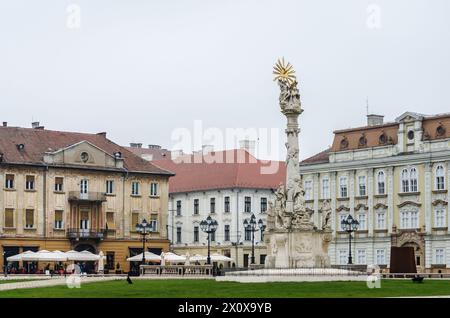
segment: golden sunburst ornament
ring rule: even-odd
[[[296,81],[295,71],[292,66],[289,62],[285,63],[284,58],[285,57],[282,58],[277,60],[276,65],[275,63],[273,74],[275,75],[274,80],[274,81],[278,80],[285,81],[289,84],[291,84]]]

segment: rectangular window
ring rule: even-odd
[[[217,241],[216,240],[216,232],[213,232],[209,235],[211,235],[211,242]]]
[[[199,199],[194,199],[194,214],[197,215],[199,214]]]
[[[230,241],[230,225],[225,225],[224,230],[224,241]]]
[[[304,194],[305,200],[311,200],[312,198],[312,181],[310,180],[308,180],[304,182],[304,186],[305,196]]]
[[[347,198],[348,196],[348,191],[347,178],[345,177],[341,177],[340,180],[340,197],[343,198]]]
[[[418,228],[418,211],[404,211],[400,213],[400,227],[404,229],[413,229]]]
[[[181,200],[177,200],[176,203],[176,212],[177,216],[181,216],[182,210],[181,212],[182,207]]]
[[[322,181],[322,199],[329,199],[330,197],[330,190],[329,179],[327,178],[323,178]]]
[[[8,189],[14,189],[14,175],[10,174],[7,174],[5,180],[5,188]]]
[[[366,264],[366,250],[364,249],[358,249],[357,252],[357,263],[362,265]]]
[[[444,249],[442,248],[439,248],[435,249],[435,264],[446,264],[445,261],[445,256]]]
[[[244,236],[244,240],[247,241],[251,241],[252,237],[252,233],[249,228],[245,228]]]
[[[158,196],[158,184],[156,183],[151,183],[150,186],[150,196]]]
[[[180,244],[182,240],[182,235],[181,237],[182,231],[181,233],[182,229],[181,227],[177,227],[176,232],[176,240],[177,244]]]
[[[25,189],[28,190],[34,190],[35,188],[35,177],[33,176],[26,176],[26,182]]]
[[[215,198],[210,198],[210,213],[213,214],[215,213]]]
[[[106,194],[113,194],[114,192],[114,181],[112,180],[107,180],[106,183]]]
[[[14,210],[12,209],[5,209],[5,223],[4,223],[6,228],[14,228],[15,224],[14,219]]]
[[[80,182],[80,194],[87,194],[88,192],[88,180],[86,179],[82,179]]]
[[[386,264],[385,249],[376,249],[376,264],[379,265],[384,265]]]
[[[115,252],[109,251],[107,251],[106,254],[106,264],[105,268],[109,270],[114,270],[115,268]]]
[[[132,189],[131,193],[132,195],[136,195],[136,196],[140,195],[140,183],[138,182],[132,182]]]
[[[133,229],[135,228],[138,223],[139,225],[139,213],[132,213],[132,217],[131,228]]]
[[[153,214],[151,215],[150,224],[150,230],[154,232],[158,232],[158,214]]]
[[[435,227],[445,227],[446,220],[445,219],[445,210],[442,208],[437,208],[435,211]]]
[[[55,213],[55,219],[54,228],[57,229],[62,229],[64,228],[63,217],[63,211],[61,210],[56,210]]]
[[[106,222],[108,229],[113,230],[115,229],[115,219],[114,212],[106,212]],[[137,223],[135,223],[131,225],[133,226]]]
[[[26,212],[25,221],[25,228],[29,229],[34,228],[34,210],[30,209],[28,209],[24,212]]]
[[[364,213],[362,213],[358,215],[359,226],[358,230],[364,231],[367,230],[367,215]]]
[[[198,226],[194,226],[194,240],[195,244],[197,242],[199,242],[199,228]]]
[[[358,180],[359,196],[366,196],[366,176],[360,176],[359,175]]]
[[[228,196],[227,195],[224,199],[224,211],[225,213],[229,213],[230,211],[230,197]]]
[[[265,227],[263,227],[260,231],[260,242],[264,242]]]
[[[342,232],[343,231],[345,230],[346,229],[342,227],[342,221],[346,219],[348,215],[344,213],[341,213],[339,216],[339,225],[338,225]]]
[[[339,250],[339,254],[338,255],[339,259],[339,263],[340,265],[344,265],[348,263],[348,254],[347,250]]]
[[[247,196],[244,199],[244,212],[251,213],[251,197]]]
[[[261,199],[261,213],[266,213],[267,211],[267,198],[263,197]]]
[[[385,193],[385,175],[384,171],[379,171],[377,175],[377,194],[382,195],[386,194]]]
[[[383,230],[381,229],[386,229],[386,216],[385,218],[386,213],[384,212],[380,212],[376,213],[376,221],[377,229]]]
[[[63,192],[63,178],[61,177],[55,177],[54,191],[57,192]]]

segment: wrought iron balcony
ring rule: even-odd
[[[72,228],[67,230],[67,237],[70,239],[76,240],[83,239],[95,239],[100,240],[104,239],[107,235],[107,233],[106,229],[102,229],[94,230],[90,229],[88,230],[76,228]]]
[[[98,202],[102,202],[106,201],[106,194],[102,192],[93,192],[81,193],[78,191],[70,191],[69,194],[69,201],[83,201]]]

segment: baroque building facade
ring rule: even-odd
[[[348,254],[348,234],[341,229],[340,221],[350,214],[359,221],[359,229],[355,234],[351,250],[355,264],[376,264],[389,270],[391,247],[402,247],[409,246],[414,248],[417,270],[423,272],[443,272],[450,271],[450,241],[448,201],[448,192],[450,176],[450,114],[428,116],[407,111],[391,123],[383,123],[383,116],[375,115],[368,115],[368,124],[363,127],[335,131],[332,147],[301,162],[300,168],[307,207],[312,212],[315,223],[319,225],[321,218],[320,205],[325,200],[330,200],[332,211],[332,228],[334,238],[329,248],[329,254],[332,265],[347,264]]]
[[[285,178],[285,163],[276,161],[262,161],[255,158],[251,153],[251,148],[222,151],[214,151],[205,147],[204,150],[192,155],[172,156],[172,160],[164,159],[152,161],[157,166],[172,171],[177,175],[169,180],[169,203],[168,226],[169,237],[173,251],[178,254],[193,254],[207,255],[207,234],[200,229],[200,222],[210,216],[218,222],[218,227],[215,233],[211,235],[211,253],[218,253],[232,258],[234,262],[225,266],[247,267],[251,263],[252,249],[252,233],[244,228],[244,220],[249,219],[253,213],[257,221],[261,220],[265,226],[268,205],[274,198],[274,191]],[[257,230],[254,235],[255,264],[260,265],[264,264],[266,253],[266,248],[264,242],[264,232]]]
[[[88,250],[95,253],[103,252],[107,256],[106,269],[128,271],[134,264],[127,263],[126,258],[142,252],[142,243],[140,235],[135,232],[135,224],[145,218],[152,224],[152,232],[148,240],[147,247],[156,253],[168,250],[169,246],[166,230],[168,199],[168,180],[173,173],[157,167],[135,155],[131,152],[106,138],[106,133],[93,134],[52,131],[35,124],[33,128],[8,127],[6,122],[0,129],[0,182],[3,186],[0,201],[0,243],[3,256],[0,261],[3,270],[7,257],[29,250]],[[16,268],[22,265],[17,262],[9,265]],[[39,264],[40,268],[47,264]]]

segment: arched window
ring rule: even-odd
[[[444,190],[445,188],[445,175],[444,168],[442,165],[438,165],[436,168],[435,175],[435,186],[436,190]]]
[[[379,171],[377,177],[377,191],[379,195],[381,195],[385,194],[385,175],[384,171]]]
[[[410,172],[410,191],[412,192],[416,192],[418,191],[417,180],[417,170],[415,168],[411,168],[409,174]]]
[[[402,192],[409,192],[409,173],[407,169],[403,169],[401,173],[401,178]]]

